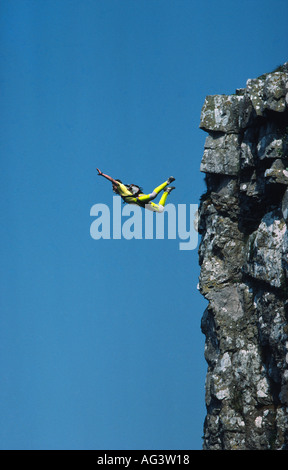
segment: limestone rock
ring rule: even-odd
[[[287,82],[287,73],[281,72],[274,72],[276,73],[267,74],[262,78],[255,79],[247,81],[247,92],[249,95],[257,116],[263,116],[267,110],[278,112],[284,112],[287,108],[286,96],[288,91]]]
[[[210,134],[206,139],[203,158],[200,167],[200,171],[210,173],[217,173],[227,175],[237,175],[239,171],[240,147],[237,134],[219,134],[215,135]]]
[[[285,222],[281,217],[279,210],[268,213],[264,216],[257,230],[250,235],[247,244],[247,261],[243,268],[244,271],[254,278],[264,281],[264,282],[276,287],[280,287],[285,280],[285,274],[283,270],[282,255],[282,249],[284,236],[287,229]]]
[[[212,95],[206,97],[202,110],[200,126],[203,130],[209,131],[229,133],[235,133],[239,132],[239,115],[240,103],[244,100],[244,96],[230,95]]]
[[[205,357],[208,365],[205,396],[207,411],[204,427],[203,449],[216,450],[264,450],[269,449],[288,450],[288,215],[288,125],[287,96],[288,62],[278,70],[247,82],[246,88],[237,90],[235,95],[207,96],[202,110],[200,127],[208,133],[200,169],[205,173],[207,192],[201,199],[198,224],[201,241],[199,248],[199,262],[201,267],[199,281],[200,292],[207,300],[208,304],[202,318],[201,327],[205,337]]]
[[[282,130],[276,122],[271,121],[267,121],[264,125],[260,127],[259,132],[257,148],[257,153],[258,157],[262,160],[268,158],[277,159],[283,157],[287,154],[288,147],[287,142],[287,129]]]

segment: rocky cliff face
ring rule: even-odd
[[[202,319],[201,328],[206,337],[205,356],[208,366],[206,382],[206,400],[207,414],[204,426],[204,449],[218,450],[223,449],[288,449],[288,201],[288,62],[276,71],[248,81],[245,89],[237,89],[235,95],[207,96],[202,110],[200,127],[208,133],[200,170],[206,174],[207,192],[202,196],[199,211],[199,231],[202,237],[199,249],[200,274],[199,285],[200,291],[209,302]]]

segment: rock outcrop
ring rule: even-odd
[[[205,173],[207,192],[202,195],[199,210],[199,232],[201,236],[199,251],[200,274],[199,283],[200,292],[209,302],[202,319],[201,328],[206,337],[205,356],[208,366],[206,381],[206,401],[207,413],[204,425],[204,440],[203,449],[216,450],[288,449],[288,207],[288,62],[273,72],[247,82],[246,88],[236,90],[235,95],[207,96],[201,114],[200,128],[208,133],[200,170]]]

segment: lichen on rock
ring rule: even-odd
[[[207,134],[200,170],[206,174],[207,193],[201,198],[198,224],[201,241],[199,248],[199,261],[200,265],[199,290],[209,303],[202,317],[201,328],[206,337],[205,346],[205,356],[208,366],[206,381],[206,401],[207,413],[204,425],[204,438],[203,449],[218,450],[222,449],[257,450],[271,449],[288,450],[288,230],[288,62],[276,71],[246,82],[246,88],[238,89],[235,95],[219,95],[206,97],[201,114],[200,126]]]

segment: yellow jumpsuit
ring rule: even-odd
[[[168,186],[168,180],[154,189],[152,193],[148,194],[144,194],[140,193],[137,197],[133,196],[132,192],[128,190],[124,184],[120,183],[117,188],[119,195],[123,198],[126,203],[131,204],[135,204],[155,212],[163,212],[167,197],[169,193],[164,191],[163,195],[160,199],[159,204],[156,204],[152,202],[160,192]]]

